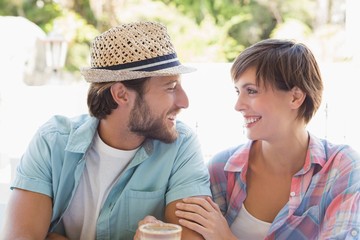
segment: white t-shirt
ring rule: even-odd
[[[233,223],[230,228],[231,228],[232,233],[239,239],[254,240],[262,240],[266,237],[267,233],[268,232],[271,225],[271,223],[265,222],[258,219],[253,216],[248,212],[243,204],[241,209]]]
[[[134,156],[138,149],[127,151],[116,149],[106,145],[96,132],[92,145],[87,153],[85,157],[85,168],[74,196],[70,204],[63,217],[63,221],[68,239],[85,240],[91,240],[96,238],[96,224],[98,216],[103,204],[106,199],[109,192],[127,165]]]

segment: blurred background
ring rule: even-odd
[[[184,64],[196,67],[199,71],[183,76],[183,84],[189,96],[191,106],[180,114],[180,118],[191,126],[199,135],[206,161],[215,153],[223,149],[246,141],[242,127],[242,116],[234,110],[236,94],[230,78],[229,71],[232,61],[243,49],[260,40],[268,38],[280,38],[293,39],[306,44],[310,47],[318,59],[324,80],[325,88],[323,102],[318,112],[308,127],[312,133],[336,143],[347,143],[360,151],[360,141],[356,138],[360,135],[358,101],[360,62],[360,36],[357,24],[360,20],[360,2],[355,0],[172,0],[0,0],[0,184],[0,224],[9,193],[9,185],[13,177],[14,169],[32,136],[38,127],[54,114],[73,116],[87,112],[86,99],[88,85],[81,77],[79,68],[89,65],[89,45],[94,37],[104,31],[118,24],[141,20],[158,21],[166,25],[180,59]]]

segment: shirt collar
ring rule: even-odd
[[[88,148],[93,140],[95,134],[97,130],[97,127],[99,123],[99,119],[92,117],[87,116],[89,115],[83,115],[79,117],[81,118],[85,118],[81,120],[83,121],[73,121],[69,138],[68,143],[65,150],[68,151],[80,153],[85,153]]]
[[[247,167],[249,156],[250,148],[252,144],[253,141],[248,141],[246,144],[240,145],[238,149],[235,152],[229,159],[226,164],[224,168],[225,171],[232,172],[240,172],[245,168],[243,167]]]
[[[312,166],[315,165],[320,165],[322,168],[326,162],[326,151],[322,142],[322,140],[309,133],[309,138],[310,136],[305,162],[303,168],[295,175],[300,175],[304,174],[309,171]]]
[[[309,133],[310,138],[306,157],[305,162],[303,168],[296,174],[298,175],[306,173],[311,167],[313,165],[317,164],[323,167],[326,162],[326,153],[322,140]],[[243,172],[244,169],[247,170],[249,155],[250,149],[253,141],[249,141],[245,144],[241,145],[238,149],[229,159],[225,165],[224,170],[228,172]]]

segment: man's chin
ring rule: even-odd
[[[172,143],[176,140],[178,136],[178,131],[177,133],[175,126],[174,128],[167,130],[166,133],[164,131],[160,132],[160,136],[159,134],[155,139],[159,140],[166,143]]]
[[[160,137],[157,139],[166,143],[171,143],[175,142],[178,136],[178,133],[176,132],[174,133],[169,134],[166,136]]]
[[[173,143],[177,138],[178,137],[178,133],[175,127],[170,128],[172,129],[168,129],[164,130],[164,128],[161,129],[156,131],[148,132],[137,132],[136,134],[143,137],[147,138],[161,141],[167,143]]]

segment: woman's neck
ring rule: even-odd
[[[308,145],[309,137],[307,131],[290,136],[282,138],[280,141],[272,142],[261,140],[255,141],[253,144],[250,155],[251,163],[249,164],[261,164],[266,170],[274,173],[275,174],[289,175],[293,175],[297,172],[303,167],[306,157]]]

